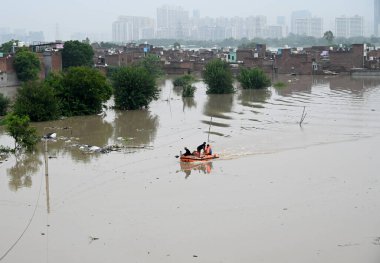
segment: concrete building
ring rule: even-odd
[[[338,37],[345,37],[343,38],[356,37],[363,36],[364,32],[363,25],[364,20],[363,17],[359,16],[349,17],[341,16],[343,17],[337,17],[335,20],[335,36]]]
[[[190,22],[189,17],[189,12],[185,10],[179,6],[170,6],[167,5],[157,8],[157,37],[160,38],[178,38],[176,39],[187,38],[189,35]]]
[[[313,17],[311,18],[298,18],[294,20],[294,31],[293,33],[297,35],[303,35],[310,36],[318,38],[322,37],[323,33],[323,19],[319,17]]]
[[[125,16],[120,16],[117,21],[114,22],[112,26],[112,38],[114,42],[122,43],[126,43],[142,39],[147,39],[154,38],[154,32],[155,24],[153,19],[147,17]]]
[[[306,10],[300,10],[296,11],[293,11],[291,15],[291,32],[295,34],[297,34],[296,27],[296,20],[298,19],[302,19],[311,18],[312,16],[310,11]]]

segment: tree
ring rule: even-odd
[[[7,111],[8,108],[10,103],[10,99],[6,97],[2,94],[0,92],[0,116],[2,116],[6,115]]]
[[[36,81],[34,82],[29,82],[23,84],[22,88],[18,89],[16,99],[13,108],[15,114],[21,116],[25,115],[29,116],[31,121],[43,121],[54,120],[58,118],[60,114],[59,105],[58,100],[55,95],[54,89],[45,82]]]
[[[181,44],[180,43],[176,41],[173,45],[173,48],[176,50],[180,50],[181,48]]]
[[[157,55],[149,54],[145,57],[145,58],[140,61],[137,66],[139,66],[145,68],[148,72],[150,74],[155,78],[157,78],[163,75],[163,71],[162,71],[160,59]]]
[[[68,41],[64,43],[64,47],[62,51],[62,64],[63,68],[67,68],[75,66],[87,66],[91,67],[94,63],[93,60],[94,52],[92,48],[89,44],[85,43],[82,43],[76,40],[74,41]]]
[[[112,88],[108,83],[106,77],[101,74],[98,70],[85,67],[71,67],[65,72],[58,75],[52,75],[47,80],[48,84],[53,88],[60,103],[61,113],[65,116],[87,115],[99,113],[102,109],[102,104],[111,98],[112,93]]]
[[[5,121],[6,125],[6,130],[9,134],[9,135],[13,137],[15,141],[15,150],[19,150],[24,149],[28,151],[32,151],[39,140],[36,129],[30,126],[30,120],[28,116],[19,116],[12,113],[7,116]]]
[[[13,39],[9,41],[4,43],[0,46],[0,52],[7,53],[11,53],[13,48],[13,44],[15,43],[17,47],[19,40],[13,40]]]
[[[204,70],[203,75],[204,81],[207,85],[207,94],[220,94],[233,93],[234,89],[232,84],[233,80],[232,73],[229,64],[226,62],[218,59],[214,59],[207,63]]]
[[[16,73],[18,79],[23,82],[31,80],[36,80],[40,71],[40,62],[36,54],[32,52],[25,48],[21,48],[16,52],[14,60],[14,66]]]
[[[334,35],[333,35],[332,31],[326,31],[324,34],[323,38],[328,41],[329,44],[331,45],[334,39]]]
[[[261,69],[257,68],[250,69],[242,68],[238,77],[238,80],[243,88],[244,89],[257,89],[269,87],[271,85],[271,81]]]
[[[186,74],[186,75],[181,76],[174,79],[173,83],[174,87],[186,86],[184,85],[189,84],[190,84],[194,82],[196,80],[194,76],[190,74]]]
[[[140,109],[144,107],[148,107],[149,103],[153,100],[158,98],[158,94],[159,92],[153,75],[149,73],[146,69],[141,67],[132,66],[130,67],[123,67],[117,70],[112,76],[114,89],[115,103],[115,108],[123,110],[133,110]]]

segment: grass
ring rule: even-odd
[[[276,82],[273,86],[278,89],[281,89],[287,87],[286,83],[282,82],[283,81],[279,81],[277,82]]]

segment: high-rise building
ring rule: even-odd
[[[378,37],[380,34],[380,0],[374,0],[374,35]]]
[[[360,16],[348,17],[343,16],[341,17],[337,17],[335,20],[335,36],[338,37],[345,37],[343,38],[356,37],[363,36],[364,31],[363,28],[364,28],[363,23],[364,18]]]
[[[189,36],[189,12],[185,10],[179,6],[169,6],[165,5],[157,9],[157,38],[175,38],[179,39],[181,38],[185,38]]]
[[[117,21],[114,22],[112,26],[112,38],[114,42],[125,43],[142,39],[147,39],[154,38],[154,20],[150,18],[146,17],[124,16],[120,16]]]
[[[293,33],[297,35],[301,35],[310,36],[318,38],[322,37],[323,31],[323,19],[318,17],[314,17],[312,18],[298,18],[294,20],[294,29]]]
[[[297,11],[293,11],[291,15],[291,32],[295,34],[297,34],[296,27],[296,20],[299,19],[304,19],[311,18],[312,16],[310,11],[306,10],[299,10]]]

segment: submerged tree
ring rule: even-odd
[[[133,110],[140,109],[144,107],[148,107],[149,103],[153,100],[157,99],[159,90],[156,84],[154,76],[148,72],[145,68],[133,66],[128,67],[123,67],[117,70],[112,76],[113,83],[114,89],[115,103],[115,107],[122,110]]]
[[[57,119],[59,117],[60,113],[58,100],[55,95],[54,89],[46,82],[35,81],[22,84],[22,88],[18,89],[16,99],[13,108],[14,114],[21,116],[25,115],[29,116],[31,121],[45,121]]]
[[[112,88],[108,83],[106,77],[101,74],[98,70],[85,67],[71,67],[65,72],[59,75],[53,75],[48,78],[47,81],[54,89],[59,100],[61,111],[64,116],[68,116],[87,115],[99,113],[102,109],[103,103],[110,99],[112,92]]]
[[[28,116],[19,116],[15,114],[11,113],[12,114],[7,115],[5,122],[6,126],[6,130],[9,134],[9,135],[13,137],[15,141],[15,150],[20,150],[24,149],[28,151],[32,151],[39,140],[36,129],[34,127],[30,127],[30,120]]]
[[[207,85],[207,94],[220,94],[233,93],[234,91],[233,84],[232,86],[233,78],[232,73],[229,64],[226,62],[218,59],[214,59],[207,63],[204,70],[203,75],[204,81]]]
[[[271,81],[270,80],[265,73],[261,69],[257,68],[250,69],[242,68],[238,77],[238,80],[244,89],[257,89],[269,87],[271,85]]]

